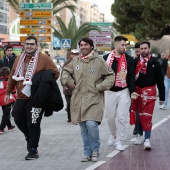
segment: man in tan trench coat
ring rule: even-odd
[[[80,161],[85,162],[92,160],[94,162],[98,160],[99,154],[100,143],[98,126],[102,121],[104,106],[104,91],[109,89],[114,85],[115,76],[113,71],[106,63],[102,58],[99,58],[98,54],[93,51],[94,46],[92,40],[88,38],[82,38],[78,43],[80,48],[81,54],[73,59],[68,65],[64,67],[63,72],[61,79],[62,83],[71,87],[74,89],[72,95],[71,102],[71,106],[72,122],[76,122],[79,123],[81,129],[81,133],[84,145],[84,156]]]

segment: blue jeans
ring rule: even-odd
[[[91,153],[95,151],[99,152],[100,143],[99,134],[98,123],[95,121],[86,121],[79,123],[81,130],[81,134],[84,146],[84,155],[86,156],[90,156],[93,154]]]
[[[168,97],[170,85],[170,78],[169,78],[165,75],[164,79],[165,91],[165,99],[164,104],[167,108],[168,101]]]

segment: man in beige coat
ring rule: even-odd
[[[72,122],[76,122],[79,123],[81,129],[81,133],[84,145],[84,156],[80,161],[85,162],[92,160],[94,162],[98,160],[100,143],[98,126],[102,121],[104,105],[104,91],[109,89],[113,86],[115,78],[113,70],[110,68],[102,58],[99,58],[98,54],[93,51],[94,46],[92,40],[88,38],[82,38],[78,43],[80,48],[81,54],[73,59],[68,65],[64,67],[63,72],[61,79],[62,83],[71,87],[74,89],[72,94],[71,103]]]

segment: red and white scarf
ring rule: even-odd
[[[94,54],[94,53],[93,49],[87,56],[84,56],[81,52],[81,55],[80,55],[84,62],[89,62],[90,57]]]
[[[144,58],[140,55],[140,59],[137,64],[135,72],[135,79],[136,81],[139,76],[139,73],[146,74],[147,72],[147,63],[148,61],[151,57],[151,55],[148,55],[148,56]]]
[[[15,81],[19,81],[23,80],[23,85],[26,85],[23,89],[22,91],[25,95],[29,97],[31,93],[30,92],[31,87],[32,83],[32,78],[35,72],[37,66],[39,54],[39,50],[37,50],[33,56],[31,58],[26,70],[25,76],[23,75],[24,73],[24,61],[26,56],[26,52],[24,51],[21,55],[18,62],[13,76],[12,75],[12,79],[17,80]]]
[[[117,73],[116,72],[115,86],[124,88],[125,87],[127,86],[126,80],[127,76],[127,64],[125,54],[123,54],[125,53],[121,54],[118,64]],[[115,50],[113,50],[109,55],[106,61],[107,64],[111,67],[113,63],[115,56]]]

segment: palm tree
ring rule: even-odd
[[[42,49],[50,47],[49,46],[49,44],[47,43],[41,43],[40,41],[40,45]]]
[[[66,8],[71,10],[71,12],[75,12],[73,11],[77,8],[73,5],[68,5],[68,3],[66,3],[70,0],[32,0],[32,4],[33,3],[39,3],[44,2],[53,3],[53,14],[55,14],[62,10],[63,9],[65,9]],[[15,11],[18,14],[20,14],[20,3],[30,3],[31,1],[29,0],[7,0],[11,6]],[[77,2],[77,0],[72,0],[75,2]],[[65,5],[60,5],[63,4]]]
[[[71,49],[76,48],[77,43],[82,37],[87,36],[88,32],[92,31],[93,30],[97,30],[95,31],[101,32],[101,30],[98,26],[90,25],[92,24],[85,22],[87,23],[82,24],[79,28],[76,26],[76,21],[75,16],[73,16],[70,21],[67,27],[66,25],[65,25],[62,20],[58,17],[56,17],[57,20],[59,24],[61,31],[56,30],[52,25],[52,27],[54,30],[54,36],[58,37],[60,39],[65,39],[63,38],[71,39]]]

